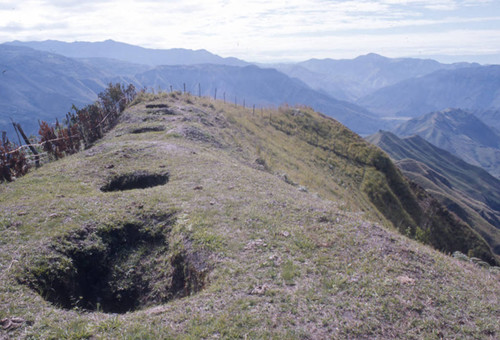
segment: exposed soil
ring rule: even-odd
[[[186,251],[175,253],[169,250],[168,235],[173,216],[167,215],[148,220],[148,225],[131,223],[116,227],[86,227],[68,234],[54,241],[48,254],[41,255],[37,263],[27,269],[27,284],[49,302],[66,309],[98,310],[111,313],[124,313],[189,295],[199,291],[204,287],[207,269],[206,258],[199,254],[191,254]]]
[[[165,126],[158,125],[160,126],[151,126],[139,128],[134,129],[130,131],[130,133],[135,134],[145,133],[150,132],[156,132],[165,131]]]
[[[176,115],[175,111],[169,108],[168,105],[164,104],[150,104],[146,105],[146,107],[148,109],[147,113],[149,114],[158,115]]]
[[[169,172],[161,173],[150,173],[146,171],[136,171],[136,172],[125,174],[115,176],[109,179],[108,183],[107,183],[99,189],[104,192],[121,191],[126,190],[139,189],[143,189],[157,186],[166,184],[169,179]]]

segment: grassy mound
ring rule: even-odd
[[[307,108],[247,109],[213,100],[174,93],[144,96],[124,112],[118,125],[90,149],[45,166],[12,183],[0,187],[0,319],[5,321],[0,337],[70,339],[246,338],[497,338],[500,332],[499,276],[489,269],[445,255],[398,232],[410,228],[409,237],[424,238],[426,208],[418,193],[409,186],[378,148],[372,147],[340,124]],[[115,176],[146,172],[150,174],[169,174],[168,183],[137,190],[100,191]],[[131,135],[133,129],[150,125],[152,121],[166,129]],[[392,194],[394,201],[384,199]]]

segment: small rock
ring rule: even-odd
[[[264,284],[262,285],[260,285],[253,288],[250,292],[251,295],[264,295],[267,290],[269,289],[268,285]]]
[[[57,213],[53,213],[49,215],[49,218],[54,218],[59,217],[59,214]]]
[[[299,186],[298,189],[299,191],[304,192],[308,192],[308,189],[307,188],[303,186]]]
[[[284,237],[289,237],[290,235],[291,234],[287,231],[280,231],[280,232],[279,234]]]
[[[413,284],[415,283],[415,279],[409,277],[405,275],[401,276],[398,276],[396,279],[399,283],[404,284]]]
[[[253,249],[260,246],[265,247],[268,245],[261,239],[256,239],[258,240],[253,240],[248,243],[245,247],[245,250]]]
[[[18,212],[17,215],[19,216],[23,216],[27,214],[27,212],[21,211],[22,212]]]
[[[115,167],[114,166],[113,164],[110,164],[106,166],[107,169],[111,169]]]

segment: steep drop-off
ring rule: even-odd
[[[419,136],[400,138],[389,132],[380,132],[367,138],[372,143],[378,146],[388,153],[405,175],[420,185],[481,234],[488,242],[496,254],[500,254],[500,181],[483,169],[469,164],[448,152],[433,145]]]

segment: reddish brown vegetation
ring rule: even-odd
[[[54,127],[44,121],[40,121],[39,137],[34,146],[45,151],[51,158],[58,159],[70,154],[77,152],[82,148],[88,148],[106,132],[114,126],[119,115],[136,96],[135,87],[131,84],[127,87],[120,84],[109,84],[108,88],[99,94],[97,101],[80,109],[73,105],[72,110],[66,116],[65,127],[57,122]],[[17,146],[4,138],[0,146],[0,182],[7,181],[12,181],[13,177],[18,177],[23,175],[28,171],[29,165],[25,151],[27,146]]]
[[[19,148],[16,144],[12,143],[7,140],[3,140],[0,146],[0,182],[7,181],[12,181],[12,177],[18,177],[23,175],[27,172],[29,168],[24,150]]]

